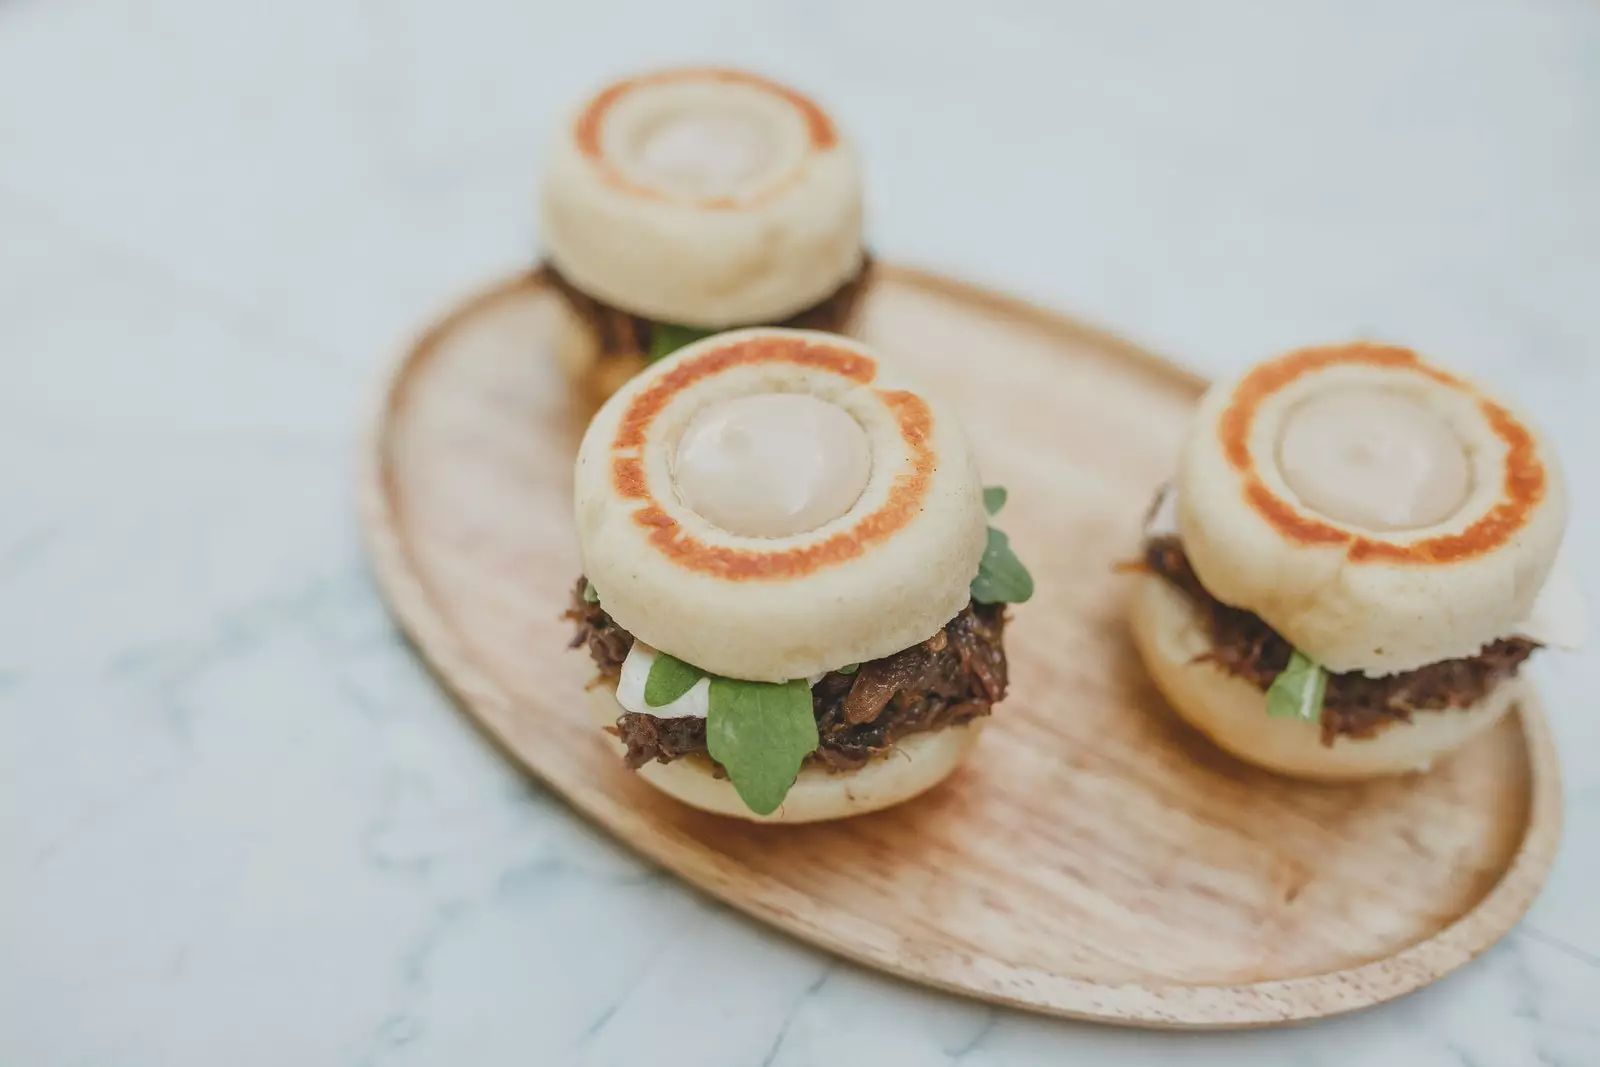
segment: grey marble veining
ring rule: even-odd
[[[390,1065],[489,1062],[738,1065],[1149,1063],[1507,1065],[1600,1063],[1600,717],[1590,712],[1600,675],[1593,651],[1540,663],[1567,774],[1567,838],[1553,879],[1524,926],[1479,961],[1417,995],[1354,1017],[1282,1031],[1204,1036],[1115,1031],[1000,1011],[883,979],[767,932],[640,863],[516,773],[449,706],[395,634],[364,571],[349,500],[354,431],[381,368],[412,331],[462,290],[530,260],[538,148],[564,105],[603,76],[645,63],[712,57],[788,76],[831,103],[868,152],[873,247],[1084,314],[1216,374],[1288,345],[1365,333],[1413,343],[1501,384],[1539,413],[1565,454],[1575,492],[1574,543],[1596,545],[1600,301],[1600,8],[1587,0],[1327,2],[872,4],[412,2],[12,0],[0,6],[0,1063],[8,1065]]]

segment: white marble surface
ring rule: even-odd
[[[397,639],[364,571],[349,499],[354,428],[380,367],[418,324],[467,287],[528,262],[535,247],[532,187],[538,148],[561,105],[605,74],[669,59],[732,59],[790,77],[832,103],[869,151],[874,246],[888,256],[946,268],[1091,316],[1214,372],[1299,342],[1364,333],[1410,341],[1501,383],[1542,415],[1565,453],[1578,494],[1573,537],[1595,547],[1600,349],[1600,8],[1590,0],[914,4],[462,2],[5,0],[0,9],[0,1064],[104,1065],[528,1063],[750,1065],[1145,1063],[1502,1065],[1600,1063],[1600,732],[1593,653],[1540,663],[1566,765],[1568,831],[1556,874],[1526,923],[1486,957],[1418,995],[1352,1018],[1276,1032],[1201,1037],[1123,1032],[998,1011],[876,977],[770,934],[635,861],[513,770],[456,714]]]

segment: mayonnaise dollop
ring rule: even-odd
[[[656,650],[636,639],[622,666],[617,691],[617,701],[626,711],[664,718],[678,718],[683,717],[706,718],[708,713],[710,678],[702,678],[685,693],[672,703],[658,707],[651,707],[645,701],[644,693],[649,674],[657,656]]]
[[[657,650],[636,639],[622,666],[618,683],[616,697],[618,702],[626,711],[663,718],[708,717],[710,677],[703,677],[675,701],[661,706],[650,706],[645,700],[645,690],[650,671],[658,655]],[[805,680],[813,688],[826,673],[818,673]]]

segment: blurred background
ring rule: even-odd
[[[364,568],[351,503],[355,435],[386,369],[413,333],[467,290],[536,261],[535,189],[542,146],[569,106],[605,79],[642,67],[699,60],[748,66],[813,92],[863,147],[874,252],[1005,289],[1104,325],[1212,375],[1306,342],[1368,336],[1404,342],[1495,382],[1536,411],[1568,459],[1577,546],[1595,544],[1600,348],[1600,6],[1590,0],[875,3],[715,2],[0,0],[0,1065],[555,1063],[765,1064],[1150,1062],[1186,1053],[1217,1063],[1599,1064],[1600,719],[1588,714],[1600,676],[1591,653],[1539,665],[1567,763],[1567,841],[1553,880],[1527,923],[1483,960],[1419,995],[1351,1019],[1275,1033],[1206,1038],[1117,1032],[1001,1012],[880,979],[765,932],[632,859],[512,769],[454,712],[394,634]]]

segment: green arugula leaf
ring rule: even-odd
[[[647,362],[652,363],[696,341],[712,335],[715,331],[700,329],[667,323],[654,323],[652,331],[650,348],[647,354]]]
[[[1308,722],[1319,722],[1325,694],[1327,677],[1326,670],[1296,649],[1292,651],[1289,663],[1268,688],[1266,695],[1268,716],[1278,718],[1293,718]]]
[[[778,809],[792,786],[806,756],[816,749],[819,741],[809,684],[803,679],[780,684],[754,683],[711,676],[707,729],[708,754],[725,768],[736,791],[752,812],[764,816]]]
[[[585,603],[595,604],[599,604],[599,596],[593,584],[586,579],[582,596]]]
[[[1011,550],[1007,535],[990,526],[987,531],[987,544],[979,565],[978,573],[971,583],[971,598],[980,603],[1021,603],[1027,601],[1034,593],[1034,582],[1029,572]]]
[[[860,668],[860,663],[852,663],[837,669],[837,673],[845,675],[854,675]]]
[[[664,652],[658,651],[651,665],[644,689],[644,702],[651,707],[661,707],[669,704],[686,694],[706,673]]]
[[[991,486],[983,488],[983,500],[985,509],[990,516],[996,515],[1004,506],[1009,494],[1004,486]]]

